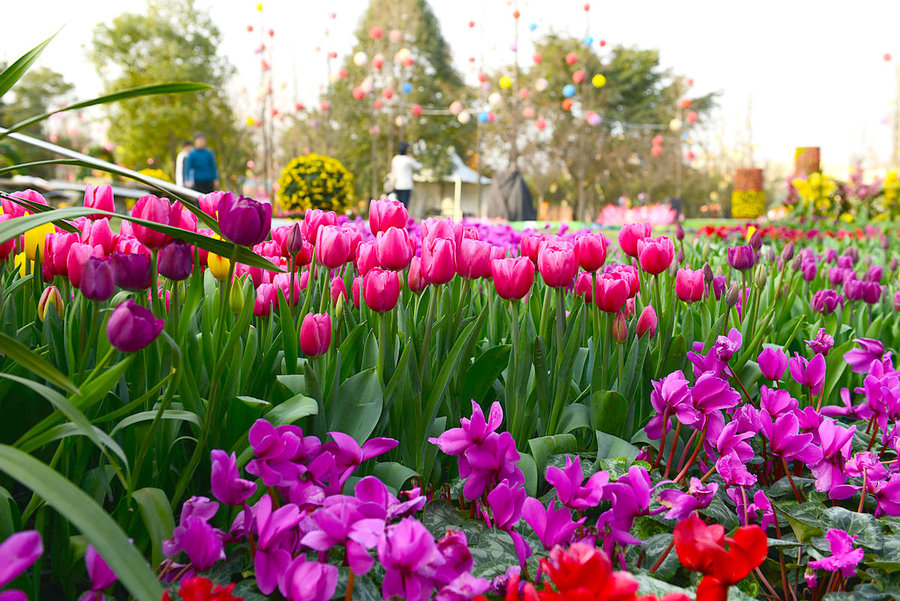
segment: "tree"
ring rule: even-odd
[[[0,124],[7,127],[33,116],[43,113],[60,104],[73,89],[73,85],[65,79],[63,75],[46,67],[38,67],[29,70],[19,82],[12,89],[13,101],[8,104],[0,104]],[[14,163],[31,162],[52,157],[46,151],[22,144],[11,144],[9,140],[3,140],[2,154],[9,157]],[[46,139],[47,122],[43,121],[24,128],[23,133]],[[29,169],[30,174],[47,178],[53,174],[53,167],[46,166]]]
[[[250,154],[248,133],[237,121],[224,86],[235,71],[225,58],[217,53],[222,39],[219,30],[207,12],[197,9],[194,0],[149,0],[146,14],[125,13],[115,18],[111,24],[100,24],[95,28],[90,55],[109,92],[137,86],[170,81],[190,81],[210,84],[212,89],[197,94],[158,96],[128,100],[109,108],[111,125],[109,136],[118,144],[117,159],[139,169],[151,162],[171,176],[174,172],[174,162],[182,141],[201,131],[207,135],[210,148],[216,153],[222,182],[237,186]]]
[[[322,120],[324,149],[313,147],[313,151],[330,153],[343,162],[354,175],[358,196],[364,197],[381,192],[381,181],[398,142],[405,139],[420,162],[436,176],[446,175],[451,170],[450,149],[455,150],[462,158],[474,142],[475,124],[463,125],[446,109],[456,99],[465,100],[469,94],[460,75],[453,67],[449,46],[441,33],[439,23],[426,0],[371,0],[368,9],[361,19],[356,32],[357,43],[342,65],[347,75],[336,81],[322,99],[330,105]],[[372,87],[359,101],[353,97],[354,88],[367,89],[369,83]],[[366,61],[361,67],[352,60],[358,52],[365,53]],[[385,61],[380,69],[374,67],[371,60],[377,56]],[[392,30],[401,31],[403,39],[392,41]],[[415,104],[424,108],[418,117],[411,112]],[[406,53],[406,48],[413,64],[402,65]],[[404,84],[408,84],[409,93],[404,93]]]

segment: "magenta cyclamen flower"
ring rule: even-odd
[[[854,341],[861,347],[847,351],[844,355],[844,361],[850,366],[852,371],[856,373],[864,373],[869,370],[870,365],[874,361],[881,361],[885,353],[884,348],[881,342],[877,340],[866,338],[859,338]]]
[[[765,386],[760,386],[760,409],[765,409],[773,419],[785,414],[799,409],[799,401],[791,396],[786,389],[771,389]]]
[[[304,462],[318,455],[321,449],[321,444],[318,438],[313,436],[304,436],[300,427],[289,425],[274,426],[265,419],[258,419],[251,428],[249,434],[249,441],[254,451],[255,458],[247,464],[247,472],[261,478],[266,486],[288,486],[297,481],[298,477],[305,472]]]
[[[219,503],[204,497],[194,496],[183,502],[179,525],[175,527],[172,538],[163,541],[162,546],[163,551],[166,556],[172,558],[184,551],[194,568],[198,571],[203,571],[207,569],[224,556],[223,552],[222,533],[208,524],[218,511]]]
[[[800,433],[800,425],[797,416],[793,413],[788,413],[780,416],[773,421],[767,411],[760,411],[763,435],[769,440],[772,453],[788,459],[795,459],[811,465],[819,462],[822,458],[822,449],[813,443],[813,433]]]
[[[818,492],[829,492],[834,486],[843,484],[846,480],[845,463],[850,457],[852,440],[857,426],[841,427],[836,421],[825,419],[818,425],[818,436],[823,455],[822,461],[810,467],[815,480],[815,487]]]
[[[757,359],[762,374],[768,379],[773,381],[777,381],[781,379],[787,367],[787,358],[782,350],[774,347],[766,347],[759,355]]]
[[[487,496],[488,504],[492,511],[493,523],[497,528],[508,531],[512,529],[521,518],[523,504],[527,496],[525,488],[520,486],[512,487],[506,480],[496,486]]]
[[[824,386],[826,371],[826,363],[823,355],[817,354],[808,361],[795,352],[795,356],[789,359],[789,368],[792,378],[803,386],[810,389],[813,396],[818,395],[822,390]]]
[[[702,416],[691,403],[689,384],[680,369],[671,373],[662,379],[652,382],[652,388],[650,400],[652,406],[657,412],[644,429],[652,440],[662,438],[663,424],[674,414],[679,422],[689,426],[698,422]]]
[[[576,522],[572,520],[571,510],[564,507],[555,510],[553,500],[545,508],[538,499],[530,497],[525,500],[523,507],[523,516],[525,520],[532,528],[546,550],[548,550],[557,545],[569,542],[577,529],[587,518],[582,518]]]
[[[763,513],[759,523],[763,529],[767,529],[769,525],[774,524],[776,520],[773,507],[770,501],[762,490],[759,490],[754,494],[753,501],[748,507],[748,512],[754,513],[758,512]]]
[[[306,557],[301,554],[290,563],[283,573],[279,574],[278,581],[278,587],[283,596],[289,601],[328,601],[334,596],[336,588],[338,575],[338,568],[332,565],[311,561],[306,561]]]
[[[703,373],[696,381],[691,391],[691,397],[694,407],[705,416],[719,410],[735,407],[740,401],[740,395],[730,387],[726,381],[711,373]]]
[[[103,601],[104,597],[104,591],[114,584],[117,578],[115,574],[108,566],[104,560],[96,550],[93,545],[89,545],[84,558],[86,568],[91,584],[91,589],[80,597],[78,601]]]
[[[312,522],[315,526],[304,535],[301,541],[303,545],[322,552],[330,550],[334,546],[340,545],[346,547],[346,558],[351,569],[357,574],[365,574],[371,569],[374,561],[367,551],[376,546],[385,526],[384,518],[369,518],[361,511],[359,502],[356,498],[340,495],[335,495],[325,499],[325,505],[312,513]]]
[[[40,534],[35,529],[16,533],[7,538],[0,546],[0,587],[6,586],[34,563],[43,554],[43,546]],[[23,592],[15,590],[0,592],[0,599],[7,601],[19,601],[27,598]]]
[[[612,507],[599,516],[597,527],[602,533],[608,528],[611,541],[621,544],[640,544],[640,540],[631,535],[630,531],[636,517],[648,514],[652,490],[650,476],[646,469],[632,465],[626,475],[619,478],[619,480],[604,487],[604,499],[612,500]]]
[[[382,586],[382,593],[385,598],[396,596],[412,601],[424,601],[432,596],[434,570],[432,564],[439,556],[435,542],[429,531],[418,521],[412,518],[405,518],[398,523],[388,527],[378,544],[378,558],[386,570]]]
[[[375,476],[366,476],[355,485],[354,490],[357,499],[362,505],[362,509],[368,517],[377,517],[385,521],[392,521],[397,518],[411,515],[422,509],[427,501],[426,497],[421,495],[418,488],[405,492],[409,499],[402,502],[388,490],[386,485]]]
[[[256,483],[240,478],[235,453],[227,454],[222,450],[211,450],[211,486],[213,494],[218,500],[228,505],[241,505],[255,492],[257,487]]]
[[[808,563],[810,568],[831,571],[840,571],[843,578],[855,577],[857,565],[864,559],[864,549],[860,548],[854,549],[853,544],[858,535],[852,536],[840,529],[829,529],[825,536],[829,543],[832,555]]]
[[[256,528],[258,537],[254,565],[258,587],[265,595],[269,595],[277,586],[279,575],[285,572],[292,559],[291,548],[299,535],[296,530],[302,516],[297,506],[293,504],[287,504],[272,512],[272,498],[267,494],[262,496],[256,506]]]
[[[389,438],[374,438],[367,441],[361,446],[349,435],[339,432],[328,432],[334,442],[327,442],[323,445],[323,449],[332,452],[335,458],[335,464],[340,473],[340,483],[343,484],[356,468],[363,462],[383,454],[395,448],[398,444],[397,440]]]
[[[557,495],[561,503],[568,508],[581,511],[597,506],[601,500],[603,487],[609,482],[609,473],[604,471],[598,472],[590,476],[583,487],[582,483],[584,479],[580,458],[576,456],[574,461],[567,455],[564,469],[553,466],[548,466],[545,475],[547,482],[556,488]]]
[[[692,477],[689,489],[685,492],[675,488],[665,490],[659,494],[659,503],[668,508],[665,518],[680,521],[690,516],[694,511],[707,507],[712,501],[718,489],[718,483],[711,483],[705,486],[697,477]]]
[[[715,465],[717,473],[721,476],[727,486],[740,486],[742,487],[751,486],[756,483],[757,477],[749,472],[745,464],[735,452],[729,452],[720,456]]]

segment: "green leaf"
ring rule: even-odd
[[[547,461],[550,456],[565,453],[574,453],[577,449],[577,443],[575,437],[571,434],[555,434],[557,435],[533,438],[528,441],[529,448],[531,449],[531,454],[537,467],[538,474],[542,476],[547,465]]]
[[[366,441],[376,426],[381,415],[383,406],[383,395],[380,382],[374,368],[370,368],[352,376],[342,383],[337,390],[330,412],[329,426],[332,431],[339,431],[350,435],[361,445]]]
[[[397,491],[402,490],[403,486],[412,478],[418,475],[417,472],[397,462],[378,462],[373,469],[373,474],[388,486]]]
[[[639,449],[630,443],[622,439],[599,430],[595,431],[597,442],[597,459],[609,459],[619,457],[625,457],[628,462],[633,462],[639,453]]]
[[[852,511],[839,506],[835,506],[825,509],[823,520],[823,527],[830,529],[840,529],[852,536],[856,536],[855,544],[877,552],[884,547],[884,536],[876,518],[871,514]]]
[[[152,565],[159,565],[163,558],[162,547],[162,542],[172,536],[175,525],[170,503],[164,491],[158,488],[143,488],[133,492],[132,496],[137,504],[143,521],[150,537],[152,548]]]
[[[6,445],[0,445],[0,470],[32,491],[77,528],[97,550],[126,589],[138,601],[159,601],[163,593],[163,589],[153,572],[148,566],[146,560],[134,547],[114,520],[84,492],[50,467],[27,454]]]
[[[265,419],[276,425],[292,424],[305,417],[318,414],[318,406],[316,400],[307,396],[300,394],[296,394],[287,400],[277,405],[264,415]]]
[[[22,56],[6,68],[0,75],[0,97],[4,96],[27,71],[40,55],[56,34],[55,33]]]
[[[459,397],[465,399],[471,399],[481,403],[490,391],[493,384],[501,375],[509,360],[511,345],[502,344],[490,348],[480,355],[468,369],[464,378]]]
[[[519,452],[520,458],[517,464],[524,474],[525,480],[525,485],[526,493],[530,496],[535,496],[537,493],[537,489],[539,478],[536,464],[534,459],[529,453]]]
[[[55,367],[40,356],[15,339],[3,333],[0,333],[0,352],[14,362],[51,383],[71,393],[79,393],[78,387]]]
[[[561,433],[568,433],[581,428],[587,429],[591,429],[590,416],[590,409],[585,405],[578,402],[565,406],[560,421],[559,429]]]
[[[601,431],[616,435],[620,434],[623,430],[629,409],[629,405],[624,396],[616,391],[606,390],[592,392],[591,397],[590,417],[592,429]]]
[[[112,435],[132,425],[143,422],[152,421],[156,418],[158,412],[154,410],[141,412],[130,415],[122,420],[114,427],[110,433]],[[185,421],[200,427],[200,421],[197,415],[189,411],[177,410],[165,410],[160,417],[164,420]]]
[[[799,505],[796,501],[786,501],[784,502],[772,503],[773,507],[781,513],[786,516],[797,539],[804,544],[808,542],[814,537],[824,534],[822,527],[825,508],[822,504],[808,501]]]

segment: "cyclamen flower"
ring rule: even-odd
[[[305,555],[300,555],[292,561],[278,579],[278,587],[283,596],[289,601],[328,601],[333,597],[336,589],[338,574],[338,570],[336,566],[306,560]]]
[[[547,575],[557,592],[552,592],[548,585],[537,595],[524,597],[529,599],[538,598],[549,601],[558,599],[599,600],[622,600],[633,599],[639,587],[637,580],[626,571],[613,571],[609,556],[603,551],[583,542],[571,544],[567,549],[557,546],[551,550],[548,558],[541,560],[541,571]]]
[[[762,512],[762,517],[760,521],[761,526],[764,530],[776,522],[773,506],[766,495],[762,490],[758,490],[754,495],[753,502],[749,505],[747,509],[749,513]]]
[[[793,379],[803,386],[810,389],[812,395],[815,396],[821,392],[824,386],[826,371],[825,359],[823,355],[817,353],[811,360],[807,360],[795,352],[795,356],[789,359],[788,363],[790,372]]]
[[[233,451],[229,457],[224,451],[216,449],[211,451],[211,487],[214,496],[222,502],[228,505],[240,505],[253,495],[257,487],[256,483],[247,480],[241,479],[237,465],[236,456]]]
[[[374,438],[367,441],[361,446],[349,435],[339,432],[328,432],[334,442],[327,442],[323,445],[323,449],[332,452],[335,458],[336,467],[341,473],[340,479],[341,485],[361,463],[390,451],[398,445],[398,441],[390,438]]]
[[[374,476],[366,476],[359,481],[354,488],[354,492],[357,499],[362,505],[367,517],[377,517],[385,521],[392,521],[399,517],[405,517],[415,513],[423,508],[427,500],[425,496],[421,496],[419,488],[404,492],[408,496],[408,500],[402,502],[395,496],[388,491],[387,487],[381,480]]]
[[[554,466],[547,466],[545,477],[548,483],[555,487],[560,502],[568,508],[581,511],[597,506],[601,500],[603,487],[609,482],[609,473],[604,471],[598,472],[589,477],[584,486],[582,484],[584,477],[580,460],[576,455],[574,462],[570,456],[566,456],[565,468],[561,469]]]
[[[574,532],[585,522],[585,517],[573,522],[570,510],[564,507],[555,510],[553,500],[545,508],[538,499],[529,496],[523,504],[523,516],[526,522],[530,525],[546,550],[559,544],[566,543],[570,541]]]
[[[683,491],[674,488],[666,490],[660,493],[658,498],[660,503],[669,509],[664,516],[666,519],[681,520],[689,516],[695,511],[709,506],[718,490],[718,483],[711,483],[705,486],[697,477],[692,477],[688,491]]]
[[[850,366],[852,371],[856,373],[865,373],[873,361],[881,361],[885,353],[884,348],[881,342],[877,340],[866,338],[859,338],[854,341],[862,348],[849,350],[844,355],[844,361]]]
[[[761,371],[766,378],[773,381],[777,381],[781,379],[787,367],[787,358],[782,350],[774,347],[765,347],[758,357],[757,361]]]
[[[6,586],[32,565],[43,553],[43,546],[40,534],[34,530],[29,530],[15,533],[8,537],[0,546],[0,587]],[[9,590],[0,593],[0,598],[4,601],[18,601],[28,599],[23,592],[16,590]]]
[[[772,418],[776,418],[786,413],[793,412],[799,408],[799,401],[793,398],[787,390],[783,389],[771,389],[766,386],[760,386],[760,409],[766,410]]]
[[[860,548],[853,549],[853,544],[858,535],[851,536],[843,530],[830,528],[825,537],[829,543],[832,555],[824,557],[822,559],[809,562],[809,568],[820,569],[834,572],[839,570],[844,578],[851,578],[856,575],[856,568],[864,557],[864,549]]]
[[[435,542],[429,531],[418,521],[412,518],[405,518],[398,523],[388,527],[378,544],[378,558],[386,570],[382,586],[382,593],[385,598],[396,596],[412,601],[424,601],[430,598],[434,586],[433,581],[434,570],[431,564],[439,557]]]
[[[770,443],[770,448],[773,453],[788,459],[795,459],[811,465],[819,462],[822,458],[822,449],[813,443],[813,435],[809,433],[800,433],[800,426],[797,416],[793,413],[788,413],[780,416],[773,421],[772,417],[765,411],[760,411],[760,417],[762,425],[761,430]]]
[[[851,445],[856,426],[842,428],[835,420],[823,420],[818,427],[818,436],[823,454],[822,461],[810,467],[815,480],[815,489],[820,492],[827,492],[837,485],[843,484],[846,480],[845,461],[849,459],[851,451]]]
[[[701,417],[700,412],[691,404],[690,387],[682,372],[678,370],[669,374],[660,380],[651,382],[653,387],[650,398],[651,404],[656,413],[645,428],[648,436],[652,439],[658,439],[662,438],[663,425],[671,415],[675,415],[679,422],[689,426],[698,422]]]
[[[644,468],[637,466],[631,466],[625,476],[620,477],[618,481],[608,484],[604,489],[604,499],[612,500],[612,507],[600,516],[597,523],[597,528],[602,532],[608,528],[611,541],[621,544],[641,544],[640,540],[631,535],[630,530],[634,523],[635,518],[648,514],[652,488],[649,473]]]
[[[256,505],[256,529],[258,536],[256,553],[254,557],[254,565],[258,588],[263,594],[268,595],[277,587],[279,575],[284,573],[291,562],[291,549],[286,543],[293,543],[297,535],[295,528],[300,523],[301,515],[297,506],[293,504],[286,504],[272,512],[272,498],[264,494]]]
[[[691,399],[694,406],[701,414],[706,415],[722,409],[728,409],[736,406],[740,401],[740,395],[730,387],[726,381],[711,373],[704,373],[697,380],[691,390]]]
[[[108,566],[104,560],[96,550],[93,545],[88,545],[84,560],[88,576],[91,582],[91,589],[80,597],[78,601],[103,601],[104,597],[104,591],[114,584],[117,578],[115,574]]]
[[[748,471],[745,464],[735,452],[729,452],[720,456],[715,465],[717,473],[722,477],[727,486],[740,486],[744,487],[753,485],[757,482],[757,477]]]
[[[303,536],[301,544],[321,552],[327,551],[338,544],[345,547],[348,564],[355,574],[366,574],[372,568],[374,560],[368,553],[368,549],[374,548],[384,530],[385,524],[384,519],[367,517],[360,509],[360,502],[355,498],[342,495],[335,495],[325,499],[325,504],[311,515],[311,523],[316,525]]]
[[[181,601],[242,601],[242,598],[236,597],[231,594],[236,585],[233,583],[227,586],[213,585],[212,581],[207,578],[198,576],[182,580],[179,590],[177,592],[178,596]],[[170,594],[168,590],[163,592],[162,601],[173,601]]]
[[[299,427],[288,425],[274,426],[265,419],[258,419],[251,428],[249,434],[249,441],[253,449],[255,458],[247,464],[247,472],[261,478],[266,486],[286,486],[296,481],[305,470],[302,462],[318,455],[321,448],[320,440],[313,436],[305,436]]]

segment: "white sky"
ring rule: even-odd
[[[585,32],[608,43],[660,48],[663,65],[694,79],[696,94],[721,91],[721,110],[714,128],[731,141],[744,135],[751,98],[756,162],[789,163],[795,146],[821,146],[825,167],[839,170],[860,156],[867,168],[881,166],[890,158],[890,128],[885,122],[897,93],[896,59],[900,56],[900,0],[694,0],[686,3],[669,0],[633,0],[593,1],[587,22],[582,0],[520,0],[520,61],[531,61],[531,40],[551,29],[584,37]],[[274,76],[284,110],[293,104],[295,79],[300,101],[310,104],[326,80],[325,52],[332,49],[342,56],[350,51],[357,22],[367,6],[368,0],[267,0],[263,19],[275,32]],[[61,26],[65,26],[38,62],[64,73],[83,97],[100,92],[100,82],[85,53],[94,25],[126,11],[144,11],[145,0],[2,0],[8,20],[0,50],[0,59],[11,61]],[[481,57],[482,48],[489,66],[511,62],[513,34],[512,5],[506,0],[430,0],[461,71],[469,73],[468,56]],[[198,6],[210,9],[224,36],[222,51],[239,69],[234,91],[255,94],[259,83],[259,61],[253,50],[259,43],[260,16],[254,0],[197,0]],[[528,32],[528,23],[538,24],[535,33]],[[895,57],[889,64],[882,57],[887,52]],[[249,23],[257,28],[252,34],[245,30]]]

